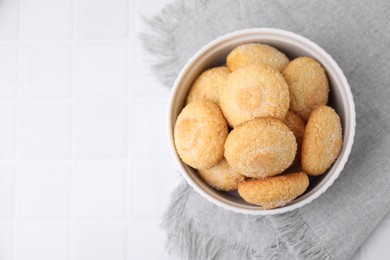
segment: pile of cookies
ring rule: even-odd
[[[325,70],[318,61],[309,57],[298,57],[291,61],[284,53],[269,45],[257,43],[240,45],[231,51],[226,60],[226,66],[211,68],[203,72],[194,82],[187,96],[186,105],[177,118],[174,130],[174,141],[178,155],[188,165],[198,170],[200,177],[213,188],[223,191],[237,190],[241,197],[248,203],[262,206],[265,210],[284,206],[305,192],[309,185],[308,175],[315,176],[323,174],[334,162],[340,153],[342,145],[342,131],[340,119],[335,110],[327,105],[329,93],[329,84]],[[299,168],[299,171],[291,172],[290,168]]]

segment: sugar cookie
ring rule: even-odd
[[[203,180],[215,189],[220,190],[227,191],[236,190],[239,182],[244,181],[245,177],[233,171],[227,162],[226,159],[222,159],[218,164],[213,167],[209,168],[210,169],[199,170],[199,174]]]
[[[194,168],[199,169],[204,169],[209,168],[215,165],[223,158],[224,150],[224,143],[228,134],[227,124],[218,106],[210,101],[194,101],[190,103],[182,110],[177,119],[174,130],[174,141],[178,154],[183,161]]]
[[[289,60],[286,55],[275,48],[265,44],[253,43],[249,44],[244,44],[237,47],[231,51],[227,58],[227,66],[231,72],[241,67],[251,65],[266,64],[277,70],[282,71],[286,67],[289,62]]]
[[[293,161],[295,157],[297,146],[295,138],[293,133],[284,123],[279,120],[271,118],[257,118],[240,125],[231,131],[226,140],[225,145],[225,157],[231,167],[237,172],[248,177],[257,178],[262,178],[279,174],[289,167]]]
[[[241,123],[257,117],[272,117],[280,119],[284,119],[289,107],[289,95],[288,86],[280,73],[266,65],[262,64],[260,65],[254,65],[240,68],[232,72],[228,77],[226,87],[221,93],[220,102],[221,109],[229,124],[234,127]]]
[[[222,66],[218,67],[212,68],[205,71],[197,78],[192,86],[190,91],[187,97],[187,104],[192,101],[197,100],[207,100],[217,104],[219,104],[219,96],[220,89],[224,88],[226,84],[227,77],[230,73],[226,66]]]
[[[325,70],[324,69],[319,62],[312,58],[306,57],[299,57],[290,62],[283,72],[284,78],[289,86],[290,96],[290,109],[306,121],[307,121],[311,111],[320,106],[327,104],[329,92],[329,85]]]
[[[298,116],[296,114],[289,110],[286,115],[286,116],[283,121],[289,128],[293,133],[296,139],[297,145],[297,151],[295,160],[297,163],[300,159],[301,148],[305,125],[304,121]]]
[[[309,184],[309,180],[307,174],[303,172],[293,173],[263,179],[240,182],[238,185],[238,191],[241,197],[248,203],[262,206],[265,209],[270,209],[284,206],[288,204],[293,200],[305,192]]]
[[[339,117],[333,108],[326,106],[321,106],[314,110],[311,114],[305,128],[302,145],[301,161],[303,170],[307,172],[307,174],[316,176],[324,173],[334,162],[340,153],[342,145],[342,129],[340,119]]]

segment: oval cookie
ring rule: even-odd
[[[237,172],[248,177],[257,178],[262,178],[275,175],[281,173],[291,165],[295,157],[297,146],[294,135],[290,129],[283,123],[279,120],[271,118],[257,118],[240,125],[231,131],[226,140],[225,145],[225,157],[231,167]]]
[[[177,119],[174,130],[174,141],[178,154],[183,161],[192,167],[198,169],[202,169],[209,168],[215,165],[223,158],[224,150],[224,143],[228,134],[228,129],[226,121],[217,105],[209,101],[194,101],[190,103],[182,110]]]
[[[290,109],[306,121],[308,118],[312,110],[322,105],[326,105],[328,100],[329,90],[329,83],[324,69],[319,62],[312,58],[306,57],[299,57],[290,62],[284,70],[283,75],[289,87],[290,95]]]
[[[187,97],[186,103],[196,100],[207,100],[217,104],[219,104],[220,89],[224,88],[226,84],[227,77],[231,72],[224,66],[220,66],[222,67],[217,67],[209,69],[205,71],[197,78],[192,86],[190,91]]]
[[[282,71],[286,67],[289,62],[289,60],[286,55],[275,48],[271,46],[264,44],[253,43],[249,44],[244,44],[237,47],[231,51],[227,58],[227,66],[231,72],[239,68],[251,65],[266,64],[277,70]]]
[[[301,161],[303,170],[310,175],[319,175],[324,173],[334,162],[340,153],[342,146],[342,129],[340,119],[339,117],[333,108],[326,106],[321,106],[313,111],[310,116],[305,128],[302,145]]]
[[[288,204],[296,198],[305,192],[309,184],[309,180],[307,174],[303,172],[293,173],[257,180],[253,180],[241,182],[238,185],[238,191],[241,197],[248,203],[262,206],[265,209],[270,209],[284,206]]]
[[[237,69],[228,76],[226,87],[221,93],[220,104],[222,110],[229,124],[234,127],[239,124],[257,117],[273,117],[283,120],[289,108],[289,95],[288,86],[280,73],[268,66],[263,64],[244,67]]]
[[[296,139],[297,145],[297,151],[295,159],[296,162],[300,160],[301,154],[301,150],[302,140],[304,132],[305,124],[304,122],[301,118],[291,111],[288,111],[283,121],[289,128],[293,133]]]
[[[209,168],[210,169],[199,170],[199,174],[204,181],[209,185],[218,190],[229,191],[237,189],[239,182],[243,181],[245,177],[233,171],[225,159],[222,159],[218,164],[213,167]]]

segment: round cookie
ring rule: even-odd
[[[265,44],[253,43],[241,45],[232,50],[227,57],[227,66],[231,72],[241,67],[244,67],[250,65],[266,64],[277,70],[282,71],[286,67],[289,62],[289,60],[286,55],[275,48]]]
[[[293,173],[257,180],[252,180],[238,183],[238,191],[241,197],[248,203],[262,206],[265,209],[270,209],[284,206],[288,204],[293,200],[305,192],[309,184],[309,179],[306,173],[303,172]]]
[[[222,66],[218,67],[212,68],[205,71],[195,80],[187,97],[186,104],[190,103],[191,101],[198,100],[207,100],[217,104],[219,104],[220,89],[224,88],[226,84],[227,77],[230,73],[226,66]]]
[[[271,118],[257,118],[240,125],[229,133],[225,143],[225,157],[232,169],[240,174],[254,178],[262,178],[272,176],[281,173],[291,165],[295,157],[297,146],[295,138],[293,133],[284,123],[279,120]]]
[[[299,57],[290,62],[287,67],[283,71],[283,75],[289,87],[290,95],[290,109],[306,121],[308,118],[312,110],[322,105],[326,105],[328,100],[329,90],[329,85],[325,70],[324,69],[319,62],[312,58],[308,57]]]
[[[300,156],[301,150],[302,140],[304,132],[305,124],[303,120],[293,112],[289,110],[286,115],[286,116],[283,121],[289,128],[293,133],[296,139],[297,145],[297,151],[295,159],[296,162],[300,160]]]
[[[179,115],[175,124],[174,133],[174,141],[178,154],[183,161],[192,167],[198,169],[202,169],[209,168],[215,165],[223,158],[224,150],[224,143],[228,134],[228,127],[222,113],[217,105],[209,101],[193,101],[184,108]]]
[[[273,117],[283,120],[289,108],[289,95],[288,86],[280,73],[267,65],[262,64],[260,65],[254,65],[240,68],[232,72],[228,77],[225,89],[221,92],[220,101],[220,105],[224,115],[230,125],[234,127],[241,123],[257,117]]]
[[[199,174],[202,179],[208,184],[212,187],[218,190],[229,191],[237,189],[239,182],[244,181],[245,177],[233,171],[227,162],[226,159],[222,159],[218,164],[213,167],[209,168],[210,169],[199,170]]]
[[[342,147],[342,131],[341,122],[339,117],[333,108],[326,106],[320,106],[312,112],[306,125],[303,138],[302,146],[301,161],[303,170],[308,174],[314,176],[322,174],[330,167],[339,155]]]

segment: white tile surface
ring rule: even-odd
[[[42,260],[65,260],[69,259],[70,245],[69,246],[70,230],[69,225],[54,223],[24,223],[20,225],[19,236],[19,251],[18,259],[23,260],[37,259]]]
[[[132,79],[133,86],[132,91],[135,97],[143,97],[147,98],[154,97],[167,97],[170,93],[168,89],[160,86],[161,84],[153,72],[147,60],[149,56],[143,48],[140,41],[135,41],[133,48],[133,63],[135,68],[133,73],[134,77]]]
[[[82,158],[122,158],[126,156],[127,128],[127,107],[125,103],[111,101],[113,102],[85,102],[77,103],[75,107],[76,112],[75,121],[75,156]]]
[[[13,256],[13,249],[14,233],[14,229],[11,224],[7,223],[0,223],[0,259],[3,260],[10,260],[14,259]]]
[[[69,38],[72,34],[72,0],[29,0],[23,2],[23,37],[30,39],[41,39],[50,38],[48,39]]]
[[[132,173],[132,180],[137,180],[132,182],[131,187],[132,208],[131,212],[134,219],[138,221],[147,220],[157,221],[161,219],[163,213],[167,207],[169,202],[169,196],[161,196],[161,194],[169,194],[177,185],[180,178],[175,166],[170,161],[166,162],[162,161],[150,160],[149,161],[139,162],[134,162],[134,165]],[[142,195],[142,200],[138,198]]]
[[[16,93],[17,78],[18,54],[18,49],[16,44],[0,44],[0,76],[1,74],[0,81],[0,98],[7,98],[14,97]],[[0,18],[1,16],[1,5],[0,7]],[[1,36],[1,31],[0,34]]]
[[[22,46],[22,72],[21,95],[24,97],[65,97],[70,95],[71,89],[71,56],[72,50],[70,45],[64,44],[29,44]]]
[[[18,29],[19,23],[19,0],[2,0],[0,3],[0,40],[15,40],[18,38],[19,28]]]
[[[126,259],[126,226],[119,224],[74,224],[72,232],[73,239],[72,248],[72,259],[77,260],[116,260],[122,260]]]
[[[78,18],[79,24],[79,34],[82,39],[90,39],[103,38],[107,39],[112,38],[126,38],[128,29],[127,14],[127,0],[113,0],[109,1],[101,0],[78,0],[79,10],[79,14]]]
[[[23,158],[67,158],[70,156],[71,130],[71,108],[69,104],[57,102],[43,103],[36,102],[30,103],[31,102],[22,104],[21,108],[20,123],[20,153]]]
[[[0,220],[9,220],[13,218],[14,214],[15,181],[15,168],[13,164],[5,163],[0,163]],[[1,249],[1,244],[0,247]]]
[[[70,200],[70,168],[67,163],[45,162],[31,162],[20,165],[20,175],[19,194],[20,217],[25,220],[64,220],[69,218],[70,212],[69,206]]]
[[[145,24],[142,19],[141,14],[147,17],[150,17],[156,14],[166,3],[170,3],[172,0],[149,0],[146,2],[139,0],[134,1],[133,14],[133,22],[134,30],[133,34],[134,40],[132,43],[132,62],[134,66],[132,82],[132,91],[135,97],[144,97],[148,98],[153,97],[167,97],[170,92],[167,88],[163,87],[153,72],[150,66],[150,61],[154,59],[142,46],[141,42],[138,38],[138,33],[150,30]]]
[[[73,213],[76,219],[87,219],[85,220],[102,219],[106,220],[115,219],[123,219],[125,216],[125,187],[126,165],[122,162],[103,162],[95,161],[93,162],[77,162],[75,166],[73,182]]]
[[[134,0],[134,8],[135,10],[133,19],[136,21],[141,21],[141,16],[139,15],[144,15],[149,17],[154,15],[160,11],[165,5],[172,2],[171,0],[150,0],[146,1],[140,0]],[[136,29],[140,29],[142,25],[141,24],[137,24]]]
[[[127,95],[127,76],[128,72],[127,59],[127,47],[123,44],[109,44],[105,45],[90,44],[79,46],[78,53],[78,65],[76,85],[76,91],[78,96],[83,97],[123,97]]]
[[[16,108],[15,104],[9,103],[0,103],[0,122],[6,122],[0,126],[0,158],[13,158],[15,155],[15,143],[16,121]]]
[[[153,157],[170,159],[171,157],[168,142],[167,121],[166,123],[168,98],[136,98],[133,102],[133,120],[135,128],[132,130],[134,131],[133,138],[133,153],[136,158],[155,158]]]
[[[135,241],[129,246],[132,250],[132,259],[154,259],[165,260],[172,259],[170,260],[180,259],[173,256],[169,256],[164,250],[165,247],[164,242],[166,237],[164,232],[158,227],[158,223],[154,223],[146,222],[141,222],[133,225],[133,229],[131,231],[132,241]]]

